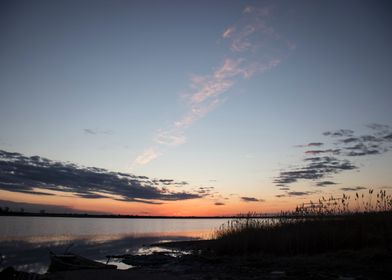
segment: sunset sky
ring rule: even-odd
[[[321,196],[336,195],[374,188],[392,189],[392,56],[391,1],[278,1],[26,1],[0,1],[0,206],[61,212],[96,212],[147,215],[229,215],[251,211],[268,212],[291,209],[296,205]]]

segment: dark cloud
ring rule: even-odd
[[[36,195],[52,196],[53,196],[56,194],[44,192],[39,191],[25,190],[21,190],[18,192],[24,193]]]
[[[156,205],[161,205],[165,203],[159,201],[153,200],[134,199],[130,198],[123,198],[119,199],[115,198],[113,199],[117,201],[128,202],[134,202],[147,204]]]
[[[184,186],[188,184],[187,182],[183,181],[178,182],[172,179],[153,179],[150,181],[152,181],[154,185],[158,185],[173,186],[178,186],[176,187]],[[144,180],[148,179],[148,177],[142,176],[138,176],[139,179],[143,179]]]
[[[337,183],[330,181],[320,181],[322,182],[318,182],[316,185],[320,187],[322,187],[330,185],[336,185]]]
[[[320,146],[324,145],[324,143],[318,142],[313,142],[308,144],[309,147],[314,146]]]
[[[50,192],[45,193],[45,191],[59,191],[75,195],[80,197],[93,199],[102,198],[114,198],[124,201],[129,201],[158,204],[156,200],[165,201],[183,200],[203,197],[203,194],[191,192],[177,192],[168,190],[165,186],[170,182],[173,184],[178,184],[173,180],[168,179],[158,180],[158,185],[145,176],[137,176],[130,174],[114,172],[99,168],[91,167],[83,167],[70,163],[57,162],[37,156],[28,157],[18,153],[7,152],[0,150],[0,189],[15,192],[34,193],[37,188],[44,193],[37,193],[38,194],[50,195]]]
[[[325,131],[323,135],[334,139],[334,148],[318,149],[309,149],[304,153],[314,157],[308,157],[303,160],[303,164],[288,170],[282,170],[274,181],[277,186],[283,188],[300,180],[318,180],[335,175],[346,170],[352,170],[358,168],[351,161],[351,157],[358,157],[382,154],[392,149],[392,129],[390,126],[378,124],[372,124],[367,126],[372,133],[356,136],[353,130],[345,129],[341,129],[334,131]],[[322,142],[312,142],[308,144],[299,147],[304,147],[317,146]],[[317,186],[327,186],[329,181],[316,183]]]
[[[254,197],[241,197],[241,200],[247,202],[263,202],[266,201],[262,199],[258,199]]]
[[[226,204],[222,202],[215,202],[214,205],[218,206],[222,206]]]
[[[389,134],[385,136],[384,135],[384,139],[389,140],[387,141],[392,141],[392,133],[390,134]]]
[[[95,135],[96,133],[94,130],[90,129],[83,129],[84,133],[89,134]]]
[[[370,143],[374,141],[375,140],[361,140],[362,136],[361,138],[357,138],[359,143],[358,143],[353,146],[348,146],[344,147],[346,157],[347,156],[357,156],[374,155],[383,153],[387,151],[387,149],[382,147],[382,144],[376,144]]]
[[[295,146],[300,148],[303,147],[319,147],[324,145],[324,143],[320,142],[313,142],[303,145],[299,145]]]
[[[106,130],[98,130],[96,129],[87,128],[83,129],[83,131],[84,133],[92,135],[103,134],[107,135],[112,134],[112,131]]]
[[[160,179],[159,182],[165,185],[169,185],[173,184],[174,180],[172,179]]]
[[[345,187],[340,189],[340,190],[347,191],[356,191],[363,190],[367,189],[367,188],[359,186],[355,187]]]
[[[306,192],[296,191],[293,191],[286,193],[290,196],[305,196],[310,194],[313,192]]]
[[[172,185],[174,182],[174,180],[170,179],[153,179],[152,182],[157,185],[161,184],[164,185]]]
[[[305,159],[305,165],[296,169],[288,171],[281,171],[278,177],[273,182],[280,185],[288,185],[296,182],[300,180],[318,180],[331,175],[339,173],[345,170],[351,170],[357,168],[352,163],[347,160],[343,160],[333,157],[326,156],[324,157],[316,157]]]
[[[324,136],[341,137],[348,137],[353,135],[354,131],[347,129],[338,129],[340,130],[332,131],[327,131],[323,133]]]
[[[90,193],[85,194],[81,193],[83,194],[78,194],[79,197],[91,199],[105,198],[108,196],[98,194]]]
[[[348,157],[356,157],[381,154],[386,152],[392,148],[391,144],[392,136],[392,129],[390,126],[378,124],[371,124],[366,127],[371,128],[371,132],[372,133],[358,136],[355,136],[353,132],[349,134],[339,133],[325,134],[323,135],[330,136],[334,136],[340,139],[334,145],[340,146],[341,154]]]
[[[286,192],[286,194],[281,194],[275,195],[275,197],[282,198],[282,197],[297,196],[305,196],[313,193],[314,192],[306,191],[292,191],[290,192]]]
[[[201,194],[210,194],[214,188],[215,187],[200,187],[196,189],[195,192]]]
[[[378,135],[384,135],[390,133],[392,129],[391,126],[382,124],[372,123],[373,124],[368,124],[367,127],[371,129]]]
[[[347,156],[358,156],[373,155],[380,154],[381,152],[377,150],[362,150],[358,151],[352,151],[348,153],[347,152]]]
[[[359,140],[358,138],[354,137],[348,137],[350,138],[343,139],[342,142],[347,144],[348,143],[358,142]]]
[[[328,149],[326,150],[311,150],[305,151],[305,154],[308,154],[315,155],[329,153],[336,155],[338,155],[340,153],[340,149]]]
[[[304,162],[313,161],[317,161],[321,159],[323,157],[309,157],[311,158],[306,158],[305,157]]]

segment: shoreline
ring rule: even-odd
[[[278,225],[264,221],[260,222],[255,217],[230,223],[215,234],[213,238],[201,240],[191,240],[160,242],[154,241],[147,243],[145,253],[136,252],[131,254],[112,255],[116,262],[120,261],[132,267],[126,270],[112,269],[94,269],[98,268],[108,268],[101,265],[91,266],[83,266],[83,262],[73,271],[68,270],[76,268],[66,261],[65,271],[51,270],[56,271],[41,275],[39,279],[59,280],[78,279],[84,280],[122,279],[161,279],[164,274],[165,279],[208,280],[218,279],[227,280],[234,279],[245,280],[268,279],[337,279],[342,280],[389,279],[392,274],[391,223],[390,212],[351,213],[343,216],[322,216],[318,219],[307,219],[296,221],[281,221]],[[87,271],[80,268],[94,268]],[[126,248],[129,244],[120,245]]]
[[[168,257],[171,251],[161,252],[156,252],[143,259],[139,265],[124,270],[116,269],[90,269],[52,272],[38,275],[36,279],[59,280],[66,280],[70,279],[81,280],[127,279],[140,280],[148,279],[155,280],[172,280],[176,279],[187,280],[222,280],[291,279],[338,279],[342,280],[387,279],[392,273],[392,256],[391,252],[375,248],[366,248],[358,250],[342,250],[317,254],[285,256],[262,254],[232,255],[218,255],[210,250],[215,240],[196,240],[153,243],[146,247],[158,247],[171,250],[176,253],[178,257]],[[181,251],[188,251],[192,253],[184,254],[177,254]],[[128,255],[130,260],[136,255]],[[123,262],[126,263],[127,256],[124,256]]]
[[[128,219],[232,219],[245,218],[247,217],[242,215],[220,216],[152,216],[134,215],[96,214],[74,213],[44,213],[22,212],[0,212],[0,217],[52,217],[75,218],[93,218]],[[286,216],[282,216],[278,214],[266,214],[257,216],[256,218],[264,219],[285,218],[300,218],[302,217]]]
[[[85,270],[60,272],[45,274],[43,279],[54,280],[63,280],[74,279],[78,280],[129,279],[139,280],[146,279],[159,279],[172,280],[177,279],[192,280],[209,280],[216,279],[229,280],[282,279],[340,279],[340,280],[388,279],[392,272],[391,264],[392,256],[389,252],[371,249],[363,249],[358,251],[348,250],[312,255],[284,256],[277,256],[260,254],[240,256],[219,256],[212,254],[202,254],[192,253],[157,264],[143,265],[125,270]],[[165,247],[187,249],[204,248],[208,242],[195,242],[188,243],[192,247],[186,247],[187,241],[178,243],[172,242],[163,245]]]

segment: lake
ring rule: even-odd
[[[49,250],[58,253],[63,253],[68,247],[72,245],[71,251],[92,259],[104,261],[107,255],[117,255],[129,253],[145,253],[152,249],[143,246],[164,241],[175,241],[210,238],[215,230],[224,223],[226,223],[227,219],[136,219],[85,218],[29,217],[0,216],[0,253],[4,259],[0,269],[11,265],[19,270],[42,273],[46,272],[49,262]],[[121,269],[127,266],[116,263]]]

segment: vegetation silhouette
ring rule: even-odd
[[[318,202],[311,202],[298,206],[293,212],[282,212],[282,216],[275,219],[260,219],[256,213],[249,213],[236,219],[228,221],[215,232],[214,242],[210,244],[215,252],[219,254],[236,255],[240,254],[263,253],[277,255],[315,254],[341,250],[353,249],[376,248],[391,252],[392,218],[392,196],[381,190],[375,194],[371,188],[366,194],[356,193],[353,199],[348,195],[344,194],[340,197],[320,198]],[[351,208],[350,202],[355,203]]]

